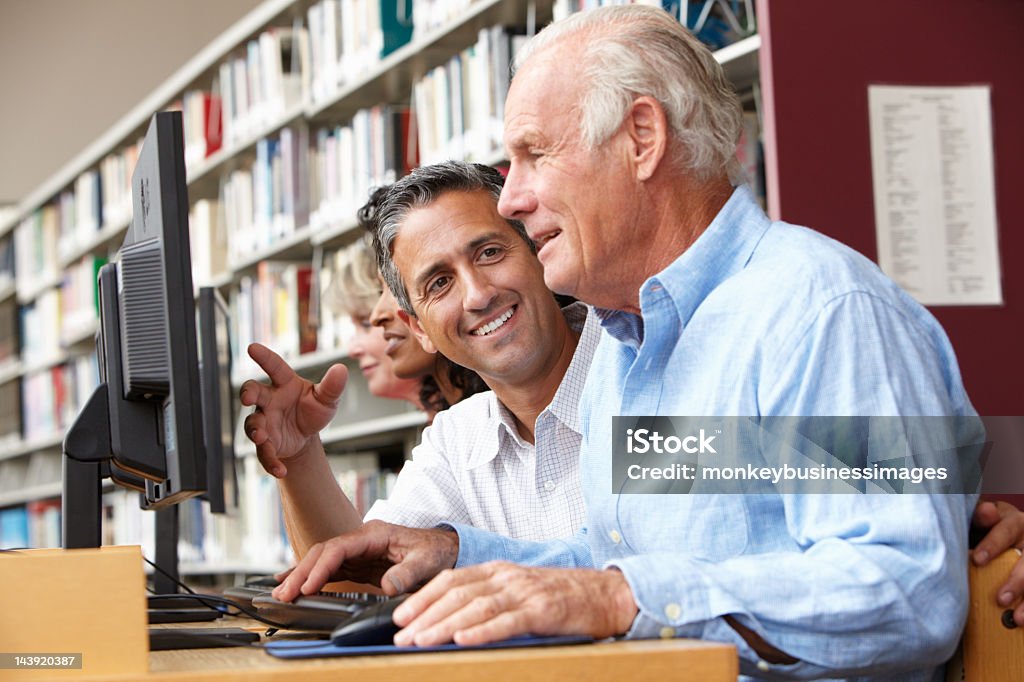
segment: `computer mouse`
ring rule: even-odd
[[[365,608],[333,630],[330,639],[333,644],[343,646],[389,645],[393,643],[393,638],[400,628],[392,621],[392,614],[395,608],[405,600],[406,594]]]

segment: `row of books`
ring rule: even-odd
[[[105,156],[99,164],[100,180],[100,191],[102,199],[102,227],[117,225],[127,225],[132,215],[131,179],[142,144],[142,138]]]
[[[220,280],[229,272],[228,255],[230,250],[223,204],[219,199],[200,199],[194,203],[190,209],[190,247],[193,282],[196,287],[205,286]]]
[[[7,549],[28,548],[53,548],[61,546],[61,516],[59,499],[33,501],[26,504],[0,509],[0,548]]]
[[[100,268],[107,262],[105,257],[87,254],[66,269],[59,292],[60,307],[59,330],[59,337],[61,346],[67,346],[89,337],[95,332],[99,313],[97,279]]]
[[[409,41],[418,27],[416,20],[422,15],[416,12],[420,1],[406,0],[322,0],[309,7],[307,14],[309,43],[310,95],[314,104],[333,98],[342,86],[360,77],[382,59]]]
[[[312,268],[308,262],[262,261],[257,266],[256,276],[243,276],[230,298],[232,325],[232,350],[235,370],[240,376],[250,374],[258,369],[244,351],[250,343],[257,342],[268,346],[284,357],[291,358],[317,350],[316,328],[311,324],[309,310],[312,285]]]
[[[23,438],[28,441],[48,438],[67,429],[99,383],[98,367],[95,355],[91,354],[77,357],[63,364],[25,374],[21,382],[21,421]]]
[[[265,126],[280,119],[284,113],[308,101],[309,82],[307,30],[299,24],[293,27],[270,27],[240,48],[237,53],[222,62],[219,68],[217,81],[212,88],[210,106],[219,105],[221,117],[220,131],[223,142],[226,146],[237,144]],[[183,113],[185,117],[199,118],[189,112],[196,107],[206,109],[207,104],[199,99],[184,103],[188,106]],[[207,124],[206,129],[213,130],[215,126]],[[207,148],[214,143],[210,139]]]
[[[278,136],[260,139],[256,146],[256,157],[253,165],[234,170],[225,178],[220,191],[220,200],[223,205],[229,264],[241,263],[278,241],[287,238],[309,224],[309,134],[304,124],[283,129]]]
[[[477,42],[444,64],[428,72],[413,88],[420,155],[424,165],[454,158],[470,160],[488,159],[502,147],[504,103],[510,80],[509,64],[519,46],[526,40],[525,36],[511,35],[504,26],[480,30]]]
[[[63,357],[64,348],[88,339],[95,332],[98,315],[97,275],[100,269],[106,262],[106,257],[88,254],[65,268],[59,287],[46,289],[31,301],[20,308],[20,345],[23,364],[29,367],[55,362]],[[9,345],[2,342],[4,323],[0,322],[0,346]]]
[[[340,284],[340,273],[344,271],[360,249],[365,248],[360,242],[346,247],[325,253],[317,268],[319,284],[319,298],[317,308],[317,347],[321,349],[346,349],[355,331],[354,323],[342,304],[344,293]]]
[[[317,231],[351,223],[359,207],[365,203],[371,189],[393,182],[419,164],[416,144],[410,133],[410,113],[406,107],[381,105],[358,111],[347,125],[316,130],[314,148],[310,150],[310,211],[309,221],[311,229]]]
[[[554,20],[559,20],[577,12],[608,5],[645,4],[663,8],[683,23],[694,35],[711,49],[716,50],[756,32],[756,20],[752,3],[747,0],[640,0],[554,0],[552,11]]]
[[[29,367],[51,363],[61,358],[62,350],[60,342],[61,320],[61,297],[59,288],[52,288],[44,291],[32,301],[20,308],[22,361],[24,366]]]
[[[21,220],[15,228],[14,242],[0,240],[0,282],[15,277],[20,298],[30,299],[40,287],[53,283],[67,263],[91,246],[100,231],[114,225],[127,225],[131,215],[130,179],[138,156],[140,141],[104,157],[98,167],[83,172],[73,183],[54,198]]]
[[[411,2],[414,27],[414,38],[418,38],[429,32],[448,25],[462,17],[470,8],[475,0],[415,0]]]
[[[41,284],[55,280],[59,271],[58,246],[61,230],[60,205],[59,201],[42,206],[20,221],[14,231],[16,284],[20,297],[27,297]]]
[[[431,71],[414,87],[415,117],[405,106],[384,104],[357,111],[348,123],[308,132],[304,125],[287,126],[278,134],[258,141],[254,163],[231,171],[222,184],[220,195],[228,234],[229,263],[240,263],[308,224],[314,232],[349,225],[372,188],[393,182],[417,165],[452,158],[487,159],[501,148],[502,120],[505,93],[509,82],[508,63],[522,37],[511,35],[506,28],[496,27],[480,31],[477,43],[443,66]]]
[[[194,89],[184,93],[181,103],[184,150],[184,158],[187,167],[193,167],[220,149],[223,143],[221,110],[222,102],[220,95],[206,90]]]

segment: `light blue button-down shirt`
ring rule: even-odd
[[[581,402],[582,447],[580,468],[587,511],[586,528],[575,538],[545,543],[519,543],[459,525],[461,566],[497,558],[549,566],[615,566],[624,573],[640,610],[629,637],[681,636],[731,642],[739,649],[742,673],[762,677],[861,677],[899,675],[899,679],[933,679],[955,647],[967,612],[967,526],[975,499],[968,495],[615,495],[611,487],[612,416],[621,415],[803,416],[808,415],[973,415],[949,341],[934,318],[859,254],[814,231],[768,220],[746,188],[738,188],[702,236],[669,267],[643,284],[640,294],[642,316],[600,310],[604,331]],[[791,666],[766,665],[722,618],[728,614],[801,662]]]

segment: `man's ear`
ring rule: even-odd
[[[623,125],[632,143],[631,151],[638,181],[644,181],[653,176],[665,156],[669,141],[668,137],[669,133],[666,114],[661,104],[651,96],[641,96],[634,100],[627,114]]]
[[[399,318],[410,329],[425,352],[432,354],[438,353],[438,349],[433,343],[420,325],[417,317],[412,316],[405,310],[400,309],[396,312]]]

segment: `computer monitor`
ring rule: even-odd
[[[230,318],[227,305],[216,289],[203,287],[199,292],[197,309],[200,359],[200,375],[204,422],[204,436],[207,458],[207,489],[205,496],[213,513],[231,513],[239,508],[236,462],[234,447],[236,403],[231,382]]]
[[[211,397],[204,402],[200,370],[188,230],[188,205],[181,112],[160,112],[153,116],[132,177],[133,218],[117,257],[98,273],[100,322],[97,340],[101,383],[70,428],[64,440],[63,530],[65,547],[98,547],[101,539],[101,479],[108,476],[116,483],[140,490],[143,508],[160,509],[209,491],[207,428],[220,428],[224,377],[216,353],[210,353],[202,374],[213,373]],[[174,509],[173,526],[162,525],[158,514],[157,563],[161,563],[161,543],[173,550],[171,565],[161,567],[176,573],[177,515]],[[224,321],[215,321],[207,337],[215,349],[227,343]],[[215,480],[216,496],[223,496],[223,481]],[[219,460],[224,460],[223,450],[217,449]]]

